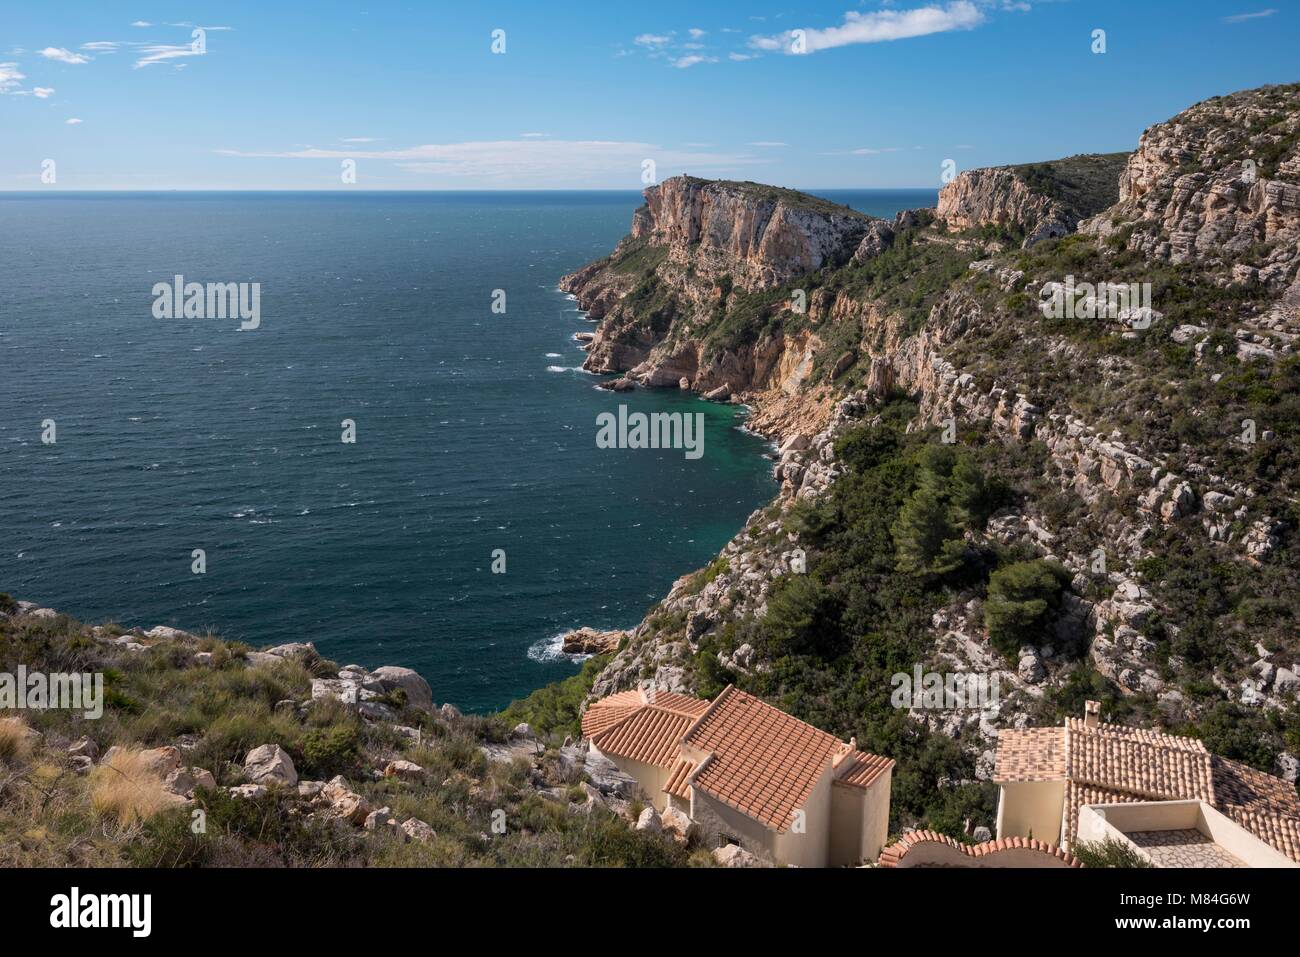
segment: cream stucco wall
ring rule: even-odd
[[[830,866],[851,866],[876,861],[887,838],[892,770],[886,771],[867,789],[837,783],[833,785],[831,827],[828,861]]]
[[[1064,781],[1020,782],[1001,784],[997,825],[997,839],[1014,836],[1029,837],[1059,845],[1064,801]]]
[[[698,790],[693,790],[690,817],[707,832],[722,838],[735,841],[751,852],[773,861],[778,860],[776,852],[776,834],[758,822]]]
[[[671,768],[664,768],[612,754],[604,754],[593,747],[593,749],[607,758],[621,770],[636,780],[648,801],[661,813],[666,807],[668,796],[663,790],[671,774]]]
[[[796,831],[791,827],[777,835],[776,844],[777,861],[787,865],[802,867],[826,867],[829,862],[830,837],[832,826],[832,803],[833,777],[828,758],[824,772],[803,806],[805,827],[802,833]]]

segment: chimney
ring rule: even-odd
[[[1084,723],[1086,728],[1097,728],[1100,722],[1100,710],[1101,706],[1100,702],[1090,700],[1085,702],[1085,708]]]

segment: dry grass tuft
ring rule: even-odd
[[[181,803],[183,799],[167,790],[161,778],[151,769],[138,750],[121,750],[94,771],[91,778],[91,807],[101,816],[115,818],[122,827],[150,819],[160,812]]]
[[[0,762],[13,763],[24,760],[30,755],[31,751],[30,733],[25,722],[19,717],[0,718]]]

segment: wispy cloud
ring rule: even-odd
[[[624,187],[639,184],[644,160],[654,160],[660,180],[676,172],[726,174],[764,162],[749,153],[663,148],[651,143],[589,140],[575,141],[523,137],[511,140],[431,144],[384,150],[354,150],[311,148],[287,151],[216,150],[219,155],[244,158],[275,158],[299,160],[369,160],[388,163],[405,175],[404,186],[414,181],[464,186],[471,183],[493,188],[574,187]]]
[[[752,147],[763,148],[783,148],[788,146],[788,143],[777,141],[758,141],[747,144]]]
[[[1275,8],[1268,8],[1260,11],[1238,14],[1222,17],[1224,23],[1237,23],[1257,19],[1266,18],[1274,15],[1279,11]]]
[[[6,93],[14,91],[21,87],[21,82],[26,75],[19,71],[17,62],[0,63],[0,93]]]
[[[644,33],[634,38],[634,41],[637,45],[649,48],[659,48],[665,46],[671,42],[673,38],[672,34],[666,35]]]
[[[672,61],[672,65],[677,68],[682,69],[688,68],[703,63],[716,63],[718,58],[710,56],[697,54],[691,54],[676,58]]]
[[[376,138],[372,137],[350,137],[348,138],[344,138],[340,141],[347,143],[354,143],[361,144],[374,142]]]
[[[201,51],[192,44],[153,44],[140,47],[140,56],[132,67],[137,69],[144,67],[167,63],[176,59],[202,55],[206,51]]]
[[[65,48],[47,47],[39,51],[39,55],[47,59],[70,64],[84,64],[89,62],[89,58],[81,54],[75,53]]]
[[[74,117],[68,119],[65,121],[66,125],[80,125],[84,122],[79,118]]]
[[[41,87],[35,87],[32,92],[35,97],[42,99],[46,99],[52,96],[55,92],[55,88]]]
[[[784,52],[788,54],[809,53],[851,45],[885,42],[959,30],[972,29],[985,21],[985,14],[971,0],[958,0],[944,6],[934,5],[908,10],[882,10],[866,13],[846,12],[844,24],[827,28],[803,28],[802,33],[803,49],[795,48],[796,33],[792,29],[773,35],[751,37],[750,46],[759,50]]]

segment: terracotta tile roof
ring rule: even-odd
[[[1214,804],[1214,797],[1209,754],[1199,740],[1103,723],[1089,729],[1081,719],[1066,719],[1066,775],[1070,780],[1112,790],[1128,792],[1163,800],[1198,799]]]
[[[1062,780],[1066,775],[1065,744],[1065,729],[1061,727],[1029,729],[1004,729],[998,733],[994,775],[993,780],[998,783]]]
[[[685,799],[689,799],[689,778],[696,766],[693,762],[686,760],[678,760],[674,766],[668,781],[663,788],[664,792],[677,797]]]
[[[885,772],[894,766],[895,762],[891,759],[876,755],[854,750],[837,769],[838,773],[835,783],[848,786],[867,788]]]
[[[1300,861],[1300,799],[1294,786],[1288,782],[1235,761],[1217,756],[1211,756],[1217,809],[1293,860]]]
[[[664,792],[686,799],[691,786],[780,832],[786,830],[825,772],[834,771],[838,785],[867,788],[894,764],[892,760],[853,749],[839,739],[730,686],[712,702],[672,692],[623,692],[592,702],[582,720],[583,734],[602,752],[670,769]],[[683,757],[683,746],[689,746],[692,754],[699,762]]]
[[[592,744],[603,753],[617,755],[625,758],[667,768],[677,758],[682,737],[693,721],[687,714],[648,706],[636,710],[620,722],[592,737]]]
[[[957,851],[972,859],[971,866],[979,866],[977,862],[1010,850],[1026,848],[1060,860],[1064,866],[1078,868],[1082,866],[1081,862],[1055,845],[1035,839],[1015,836],[973,845],[963,844],[945,835],[932,831],[913,831],[905,834],[895,843],[882,850],[879,861],[881,867],[899,867],[908,853],[918,849],[924,850],[926,845],[942,845]]]
[[[1087,805],[1126,803],[1138,803],[1149,799],[1138,795],[1097,787],[1068,780],[1065,790],[1064,806],[1065,826],[1062,841],[1071,845],[1077,833],[1079,812],[1080,808]]]
[[[721,693],[684,742],[714,756],[695,778],[694,787],[781,833],[793,823],[793,812],[802,807],[823,774],[830,768],[831,757],[846,746],[836,738],[730,686]]]
[[[688,715],[696,719],[709,709],[710,701],[670,691],[652,690],[645,692],[646,702],[655,707]]]
[[[1200,740],[1155,731],[1102,723],[1090,729],[1082,719],[1069,718],[1063,727],[1000,732],[993,780],[999,783],[1066,778],[1063,840],[1072,841],[1077,833],[1079,809],[1087,805],[1162,800],[1203,800],[1293,860],[1300,861],[1300,798],[1292,784],[1243,764],[1210,754]]]
[[[592,703],[582,717],[581,728],[584,737],[590,738],[620,722],[645,705],[645,699],[642,692],[634,690],[615,693]]]

